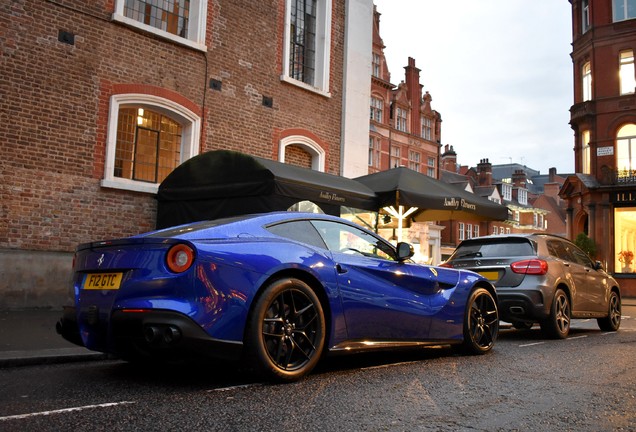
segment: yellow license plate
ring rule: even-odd
[[[498,279],[498,272],[496,271],[479,271],[478,273],[483,276],[489,280],[493,281]]]
[[[99,290],[114,290],[119,289],[122,281],[123,273],[118,272],[116,273],[91,273],[86,275],[83,284],[83,288],[88,290],[92,289]]]

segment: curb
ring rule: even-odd
[[[61,349],[47,349],[35,351],[6,351],[0,353],[0,368],[5,368],[21,366],[41,365],[101,360],[105,360],[111,358],[107,354],[96,352],[92,352],[82,348],[65,348]]]

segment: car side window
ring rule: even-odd
[[[396,256],[392,246],[360,229],[344,224],[336,222],[319,220],[314,220],[312,223],[330,250],[334,252],[391,260],[395,260]]]
[[[266,227],[267,230],[276,235],[311,245],[323,249],[329,249],[312,224],[306,220],[296,221],[286,222]]]
[[[564,242],[557,240],[547,240],[547,247],[551,255],[552,255],[560,259],[572,262],[575,262],[575,258],[574,258]]]
[[[573,245],[570,245],[573,257],[575,258],[575,262],[576,262],[584,266],[591,267],[593,267],[593,264],[591,260],[587,254],[577,247]]]

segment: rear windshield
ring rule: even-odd
[[[201,230],[248,219],[252,218],[256,215],[243,215],[239,216],[231,217],[213,220],[201,221],[201,222],[178,226],[161,230],[147,236],[148,237],[172,237],[187,233],[195,232]]]
[[[536,255],[531,242],[525,239],[507,239],[504,241],[497,240],[485,242],[467,242],[460,244],[451,259],[457,259],[475,257],[496,257],[523,256]]]

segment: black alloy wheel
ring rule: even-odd
[[[485,288],[477,287],[471,294],[467,303],[466,314],[464,322],[464,340],[462,346],[463,351],[470,354],[483,354],[491,350],[498,336],[499,324],[499,318],[497,304],[492,294]]]
[[[315,292],[303,281],[293,278],[286,278],[274,282],[267,287],[256,302],[249,324],[246,338],[247,358],[257,372],[265,378],[276,381],[294,381],[301,378],[312,370],[320,358],[325,342],[325,321],[322,306]]]
[[[540,323],[542,331],[552,338],[559,339],[563,339],[567,337],[570,331],[571,313],[570,302],[566,293],[561,289],[557,289],[555,293],[549,317]]]
[[[621,299],[616,291],[611,291],[608,304],[608,316],[606,317],[597,319],[597,322],[600,329],[604,331],[616,331],[619,329],[621,321]]]

